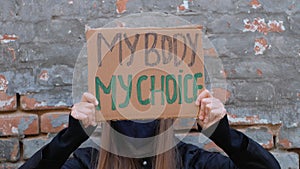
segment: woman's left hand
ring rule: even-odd
[[[197,118],[198,124],[203,128],[201,129],[206,129],[219,121],[226,115],[226,110],[223,103],[218,99],[213,97],[211,93],[207,90],[204,90],[199,94],[195,104],[199,106],[198,119]]]

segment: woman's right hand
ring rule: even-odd
[[[94,126],[96,126],[97,125],[95,117],[95,108],[98,104],[98,102],[95,96],[90,93],[85,92],[82,96],[81,102],[74,104],[71,110],[71,116],[76,119],[81,121],[85,128],[86,128],[91,125]]]

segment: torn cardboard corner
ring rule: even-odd
[[[198,108],[194,103],[199,92],[204,89],[204,71],[202,41],[202,31],[200,26],[192,26],[190,27],[168,28],[107,28],[91,29],[86,32],[88,53],[88,83],[89,91],[95,95],[99,102],[96,117],[97,121],[110,120],[141,119],[173,118],[182,117],[197,117]]]

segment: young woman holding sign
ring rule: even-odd
[[[66,169],[122,169],[126,168],[133,169],[238,169],[281,169],[275,158],[267,151],[258,144],[240,132],[230,128],[228,122],[225,108],[221,101],[213,97],[208,90],[204,90],[198,97],[195,104],[199,106],[199,111],[198,128],[205,134],[211,132],[210,139],[226,152],[229,157],[224,156],[219,153],[208,152],[193,145],[180,142],[174,147],[160,154],[148,157],[140,158],[130,158],[114,154],[103,149],[98,150],[93,148],[89,148],[77,149],[89,136],[95,130],[95,106],[98,104],[96,98],[91,94],[87,93],[83,94],[81,102],[75,104],[72,109],[69,119],[69,127],[63,130],[56,135],[50,143],[45,146],[32,156],[20,169],[57,169],[61,168]],[[111,127],[120,133],[131,138],[149,138],[165,131],[172,125],[172,119],[165,119],[163,120],[156,120],[149,122],[142,123],[130,121],[110,121]],[[111,132],[106,130],[106,134],[102,134],[102,142],[106,143],[117,150],[120,149],[116,145],[127,147],[133,147],[132,149],[138,151],[139,145],[147,146],[147,142],[140,143],[121,140],[112,140],[113,136],[108,134]],[[176,138],[172,135],[166,138],[158,139],[151,151],[155,151],[158,147],[172,143]],[[71,153],[73,153],[73,157],[69,158]],[[140,152],[146,154],[150,152]],[[81,123],[85,128],[83,130]]]

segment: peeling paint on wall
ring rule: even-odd
[[[256,71],[257,75],[262,76],[263,74],[262,70],[258,69]]]
[[[277,125],[277,123],[273,123],[273,122],[267,119],[262,119],[257,115],[243,117],[239,117],[235,115],[234,114],[228,113],[228,119],[231,125],[240,125],[257,124],[268,124]]]
[[[177,7],[177,12],[182,11],[189,9],[189,1],[187,0],[183,0],[182,4]]]
[[[255,18],[253,22],[249,22],[251,21],[248,19],[244,19],[244,24],[245,24],[243,32],[250,32],[248,31],[253,32],[257,31],[260,32],[267,32],[267,26],[265,22],[265,19],[257,18]]]
[[[268,23],[268,25],[271,33],[272,32],[281,32],[285,31],[285,28],[283,24],[283,21],[270,20]]]
[[[6,94],[5,92],[0,92],[0,111],[9,111],[16,110],[17,105],[16,102],[16,95],[11,96]]]
[[[60,126],[67,127],[68,123],[68,121],[69,117],[66,115],[62,115],[58,116],[57,118],[55,118],[51,116],[49,117],[51,121],[51,124],[53,128],[60,127]]]
[[[0,74],[0,92],[6,92],[6,91],[8,87],[9,82],[7,81],[5,76]]]
[[[292,147],[292,143],[287,139],[280,139],[278,142],[279,145],[285,147],[283,148],[288,148]]]
[[[184,11],[186,9],[183,5],[179,5],[177,8],[177,12],[182,11]]]
[[[18,135],[19,133],[18,128],[13,126],[11,129],[11,132],[14,134]]]
[[[48,109],[54,109],[63,108],[67,108],[68,106],[66,102],[60,101],[59,102],[55,104],[51,104],[46,100],[38,100],[34,98],[31,98],[25,95],[22,95],[20,100],[20,104],[22,109],[25,110]]]
[[[243,32],[253,32],[257,31],[261,33],[266,34],[270,32],[281,32],[285,31],[285,28],[283,24],[283,21],[279,21],[273,20],[268,21],[268,24],[266,23],[264,18],[254,18],[254,19],[252,23],[249,19],[244,19],[244,28]]]
[[[39,79],[44,81],[48,81],[49,78],[48,71],[44,70],[40,73],[39,78]]]
[[[10,52],[14,62],[16,59],[15,50],[16,49],[9,47],[6,49]]]
[[[65,102],[61,101],[60,101],[56,104],[55,103],[55,107],[64,107],[68,106]]]
[[[255,51],[255,55],[259,55],[264,53],[266,49],[270,49],[271,47],[271,45],[268,45],[268,43],[266,39],[264,38],[259,38],[255,40],[254,51]]]
[[[48,104],[44,101],[40,102],[38,102],[34,104],[34,107],[46,107],[47,105]]]
[[[26,110],[28,109],[39,108],[39,107],[36,106],[41,106],[42,104],[41,102],[37,102],[36,99],[27,97],[28,96],[22,96],[21,99],[21,107]]]
[[[3,44],[4,44],[16,41],[18,38],[19,37],[14,34],[10,35],[6,34],[2,35],[4,36],[0,35],[0,43]]]
[[[12,97],[8,100],[0,100],[0,108],[7,107],[7,106],[11,106],[14,101],[15,101],[14,97]]]
[[[18,125],[18,130],[19,134],[23,134],[25,130],[27,130],[29,126],[30,125],[32,124],[35,119],[36,121],[36,118],[34,117],[30,117],[26,118],[21,118],[20,123]]]
[[[249,3],[253,9],[256,9],[261,7],[262,6],[260,2],[257,0],[253,0]]]
[[[126,5],[128,1],[129,0],[117,0],[116,5],[116,11],[118,14],[122,14],[122,13],[126,12]]]

